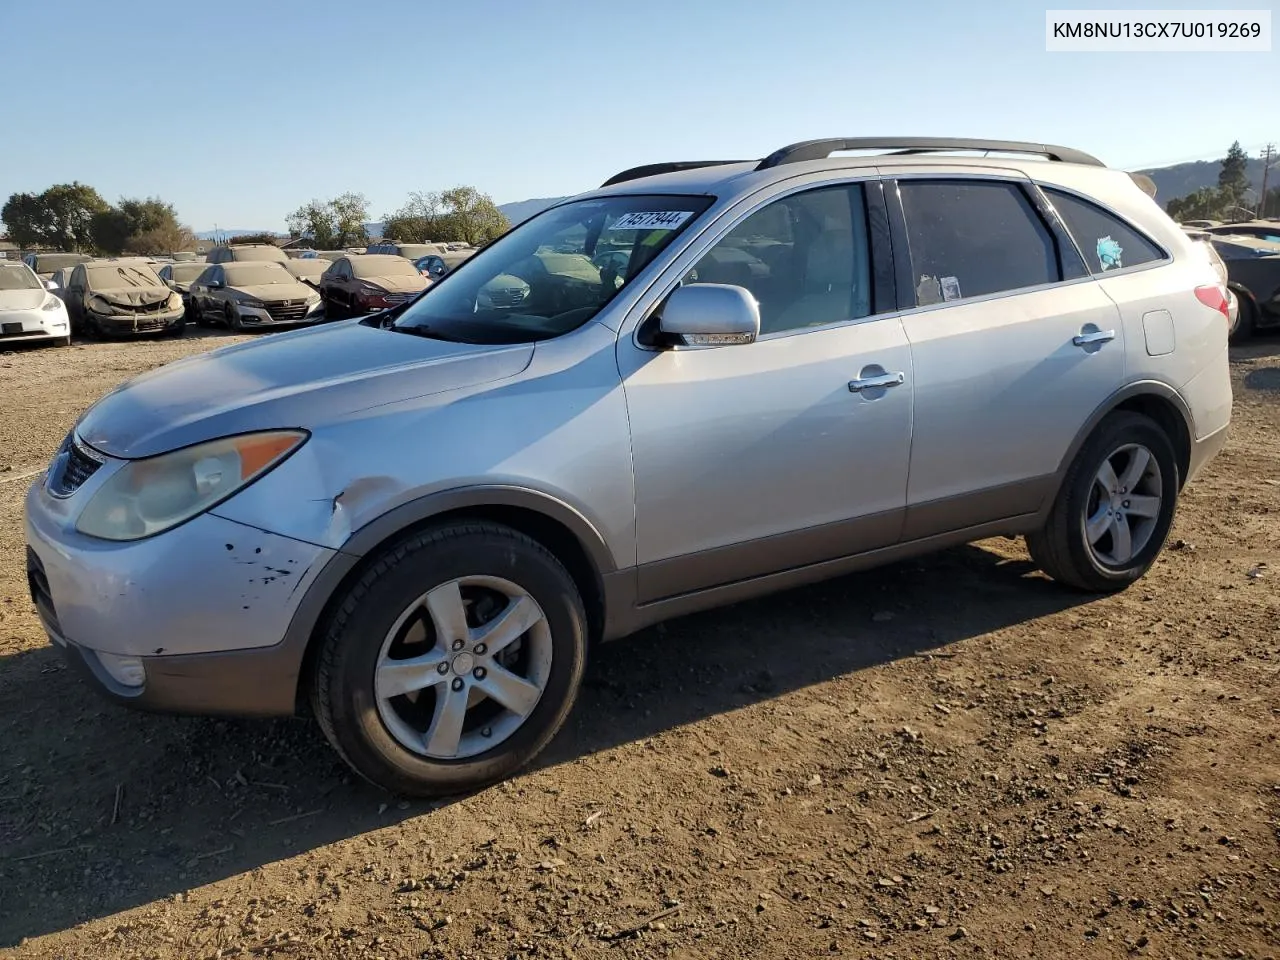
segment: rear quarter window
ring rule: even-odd
[[[1075,240],[1091,273],[1096,276],[1107,272],[1165,260],[1165,252],[1130,224],[1093,203],[1075,195],[1051,188],[1042,188]]]

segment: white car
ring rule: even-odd
[[[0,345],[15,341],[31,342],[52,340],[63,346],[69,346],[71,341],[69,318],[65,305],[26,264],[19,262],[0,263]]]

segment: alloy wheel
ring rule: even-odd
[[[488,751],[515,733],[536,707],[551,675],[552,639],[545,612],[528,592],[507,579],[476,575],[448,581],[420,596],[399,616],[384,639],[374,670],[374,693],[379,715],[388,732],[407,750],[438,760],[460,760]]]
[[[1103,460],[1095,475],[1082,519],[1086,541],[1095,560],[1105,567],[1117,568],[1125,567],[1146,548],[1159,523],[1163,502],[1162,476],[1157,459],[1144,445],[1134,443],[1121,446]]]

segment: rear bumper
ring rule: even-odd
[[[1197,478],[1204,468],[1223,448],[1228,438],[1229,427],[1224,426],[1214,433],[1200,439],[1192,440],[1186,483],[1190,483]]]

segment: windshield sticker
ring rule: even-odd
[[[958,278],[954,276],[946,276],[940,278],[941,292],[944,302],[962,298]]]
[[[664,211],[634,212],[623,215],[609,227],[613,230],[658,229],[674,230],[692,216],[692,211],[681,211]]]
[[[1102,270],[1105,271],[1109,269],[1122,267],[1122,246],[1109,236],[1097,239],[1096,251]]]

